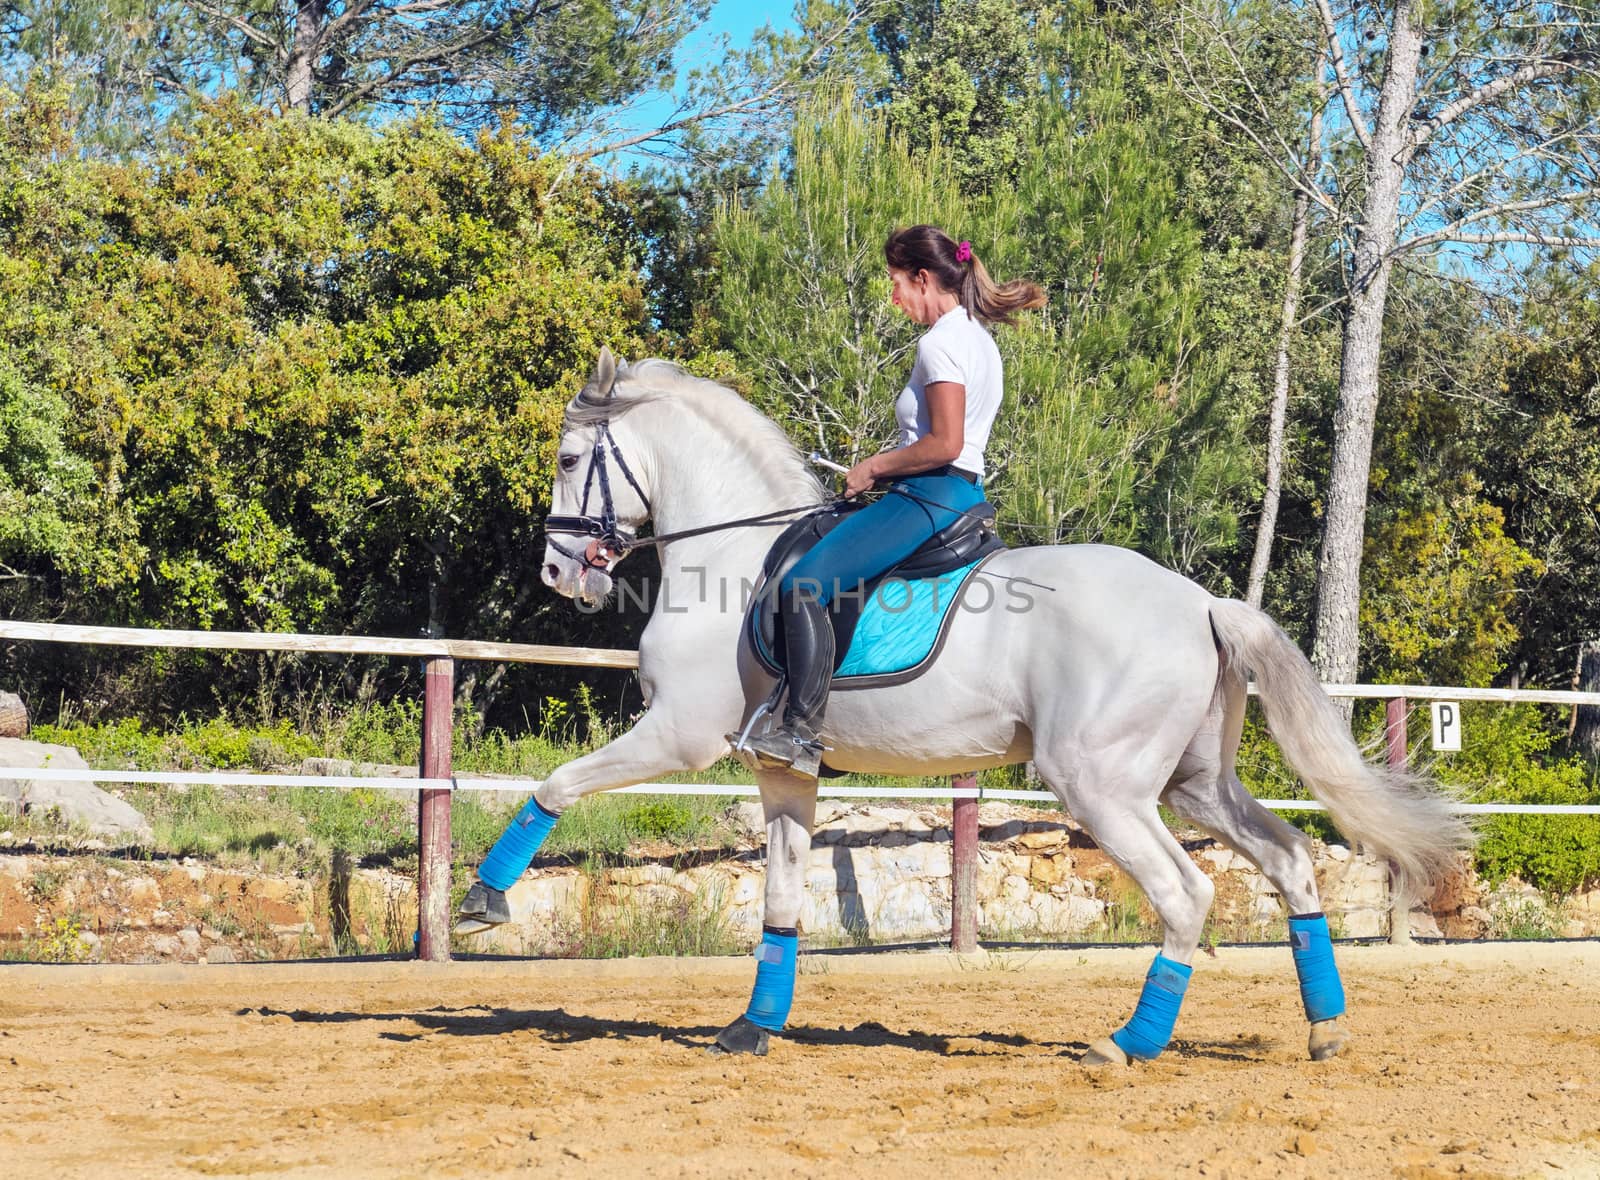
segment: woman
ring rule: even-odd
[[[1044,305],[1044,291],[1029,281],[994,283],[966,240],[959,243],[936,226],[920,225],[894,231],[883,248],[892,286],[891,301],[917,323],[926,325],[908,382],[895,403],[901,445],[857,463],[845,476],[845,496],[853,497],[890,480],[888,494],[842,521],[802,558],[780,584],[779,616],[783,630],[788,691],[782,726],[751,737],[747,744],[763,762],[782,767],[811,763],[835,660],[828,604],[841,594],[858,592],[861,583],[882,574],[983,499],[984,452],[1003,393],[1003,361],[985,325],[1012,322],[1017,311]]]

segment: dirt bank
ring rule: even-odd
[[[964,964],[945,956],[810,956],[800,983],[791,1031],[764,1060],[709,1058],[703,1046],[748,998],[749,959],[510,963],[0,968],[0,1151],[8,1176],[169,1175],[495,1175],[526,1171],[572,1176],[757,1175],[802,1167],[809,1176],[900,1176],[935,1163],[979,1174],[1279,1176],[1600,1176],[1600,946],[1569,944],[1340,948],[1358,1041],[1351,1056],[1317,1066],[1304,1057],[1305,1031],[1285,950],[1227,949],[1199,964],[1174,1051],[1153,1065],[1108,1073],[1083,1071],[1072,1058],[1129,1013],[1149,951],[1047,952]]]

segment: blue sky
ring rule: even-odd
[[[776,3],[763,3],[750,0],[717,0],[706,22],[684,40],[675,59],[680,74],[686,74],[693,66],[710,64],[718,58],[717,41],[720,36],[727,35],[733,48],[747,47],[757,29],[769,23],[777,30],[796,28],[793,9],[780,0]],[[629,126],[642,129],[667,117],[674,105],[667,95],[639,103],[627,120]],[[611,162],[624,171],[632,163],[648,164],[656,161],[625,152]]]

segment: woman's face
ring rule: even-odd
[[[943,292],[926,270],[918,271],[915,275],[891,266],[889,273],[891,280],[891,302],[898,307],[916,323],[930,325],[938,319],[939,313],[935,308],[936,296]]]

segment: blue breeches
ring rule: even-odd
[[[884,497],[845,518],[802,557],[780,583],[780,594],[788,595],[798,588],[824,604],[841,595],[855,592],[860,583],[878,576],[916,550],[920,545],[985,499],[982,488],[953,475],[916,475],[893,481]],[[902,493],[903,487],[918,498]]]

